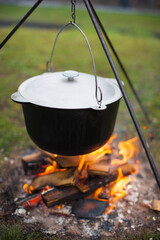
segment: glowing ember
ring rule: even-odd
[[[26,207],[34,207],[38,205],[42,199],[41,198],[41,194],[31,200],[25,202],[24,205]]]

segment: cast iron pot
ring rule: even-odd
[[[68,71],[64,72],[46,73],[27,80],[21,84],[17,92],[11,95],[12,100],[22,104],[26,127],[30,137],[37,146],[49,152],[61,155],[72,156],[86,154],[96,150],[104,145],[111,136],[114,128],[119,104],[122,95],[115,79],[110,79],[99,77],[97,77],[100,91],[99,92],[100,100],[96,99],[93,93],[95,76],[83,73],[78,73],[74,71]]]

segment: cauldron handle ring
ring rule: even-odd
[[[95,79],[95,95],[99,108],[101,108],[102,102],[102,93],[101,89],[98,85],[96,70],[95,63],[93,55],[91,48],[91,47],[87,38],[83,32],[76,24],[71,21],[62,28],[61,28],[56,37],[53,47],[50,59],[47,63],[47,71],[49,72],[53,72],[54,70],[53,64],[52,62],[53,56],[55,49],[57,41],[59,36],[63,31],[64,30],[70,25],[71,25],[75,27],[80,31],[84,38],[88,46],[92,60],[93,67]]]

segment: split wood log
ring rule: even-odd
[[[35,152],[37,153],[33,153],[23,156],[22,159],[22,163],[25,175],[27,176],[28,175],[34,175],[42,172],[44,168],[42,168],[42,166],[46,166],[47,164],[45,160],[46,157],[39,152]]]
[[[38,160],[42,158],[42,153],[40,152],[36,152],[34,153],[28,154],[22,157],[22,160],[26,162],[29,162]]]
[[[63,168],[76,167],[78,166],[79,162],[78,158],[80,158],[80,156],[58,156],[54,154],[48,152],[39,148],[39,147],[36,148],[43,154],[49,157],[53,160],[57,162],[59,166]]]
[[[79,164],[83,156],[57,156],[55,159],[55,160],[62,168],[77,167],[78,167]],[[85,157],[84,163],[90,165],[95,164],[93,163],[98,164],[103,162],[108,163],[108,162],[110,159],[110,155],[107,154],[100,158],[102,159],[94,160],[93,162],[94,156],[91,155],[94,153],[89,153],[91,154],[86,154]]]
[[[76,184],[76,186],[80,191],[84,193],[85,192],[86,192],[90,189],[88,185],[83,183],[84,182],[80,181]]]
[[[102,186],[104,186],[116,180],[118,176],[118,169],[117,169],[112,172],[107,174],[109,175],[102,179],[98,178],[92,178],[88,179],[87,183],[89,187],[89,189],[85,192],[84,193],[80,191],[77,187],[71,186],[73,187],[68,187],[55,189],[51,189],[43,193],[42,194],[42,198],[44,202],[48,208],[53,206],[67,202],[78,199],[88,196],[92,193],[97,189]],[[125,176],[129,175],[135,171],[134,166],[130,164],[127,163],[122,166],[121,167],[123,175]]]
[[[120,168],[123,170],[121,171],[125,173],[127,172],[131,172],[129,173],[135,172],[135,166],[129,163],[127,163],[120,165],[110,167],[106,164],[102,163],[103,164],[98,164],[96,163],[94,164],[90,166],[89,166],[88,170],[88,174],[91,175],[101,176],[103,177],[113,173],[114,175],[114,171],[117,172],[117,169]]]
[[[153,200],[152,203],[152,209],[156,211],[159,211],[160,213],[160,200]]]
[[[91,175],[107,176],[109,171],[109,165],[103,162],[101,163],[93,163],[93,164],[88,166],[88,174]]]
[[[28,188],[28,191],[30,188],[30,191],[36,191],[48,185],[49,186],[63,186],[67,185],[67,186],[76,184],[75,183],[75,179],[77,175],[77,169],[74,168],[70,169],[69,169],[62,171],[55,172],[51,174],[45,175],[40,176],[35,178],[32,182]]]

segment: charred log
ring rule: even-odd
[[[36,191],[42,188],[43,187],[47,186],[47,185],[52,187],[53,186],[65,186],[74,185],[75,183],[76,171],[73,167],[72,169],[68,169],[63,171],[54,172],[54,173],[37,177],[32,181],[31,185],[30,185],[28,190],[30,189],[32,191]]]
[[[42,167],[47,165],[47,162],[45,160],[46,157],[39,152],[35,152],[37,153],[33,153],[23,156],[22,159],[22,163],[25,175],[27,176],[30,175],[34,175],[42,172],[44,168]]]

